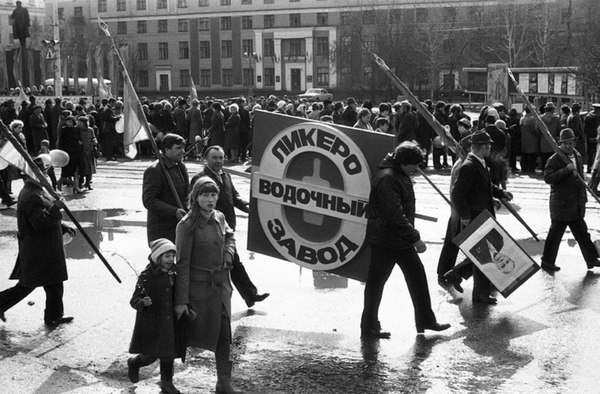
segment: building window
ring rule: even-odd
[[[159,9],[167,9],[167,0],[157,0],[157,3],[156,8]]]
[[[148,87],[149,85],[149,83],[148,70],[138,70],[138,86],[141,87]]]
[[[199,44],[199,57],[202,58],[210,58],[210,42],[208,41],[200,41]]]
[[[222,72],[222,85],[225,86],[233,86],[232,69],[223,69]]]
[[[402,14],[401,10],[395,9],[394,10],[390,10],[389,15],[390,24],[391,23],[396,24],[401,22],[402,20]]]
[[[210,69],[201,69],[200,72],[200,79],[199,83],[201,87],[208,87],[212,84],[210,80],[211,76]]]
[[[210,22],[209,18],[200,18],[198,21],[198,26],[199,26],[198,30],[201,31],[208,31],[210,28]]]
[[[365,11],[363,15],[363,23],[368,24],[375,24],[376,20],[376,16],[374,11],[370,10],[366,11]]]
[[[328,25],[328,13],[324,12],[325,13],[317,13],[317,25],[321,26],[325,26]]]
[[[178,32],[188,32],[188,20],[186,19],[179,19],[178,22]]]
[[[345,11],[340,13],[340,23],[343,25],[350,25],[352,21],[352,16],[351,12]]]
[[[190,85],[190,81],[189,74],[190,76],[189,70],[185,69],[181,69],[183,70],[180,70],[179,77],[180,87],[189,87]]]
[[[274,4],[274,0],[264,0],[264,4]]]
[[[289,2],[298,2],[301,0],[289,0]]]
[[[178,8],[187,8],[187,0],[178,0],[177,5]]]
[[[243,40],[242,41],[242,53],[245,54],[249,54],[251,55],[254,51],[253,39],[245,39]]]
[[[57,12],[58,16],[57,14],[59,20],[64,20],[64,8],[62,7],[58,7]]]
[[[148,33],[147,32],[147,22],[145,21],[138,21],[137,24],[137,33],[142,34]]]
[[[344,84],[348,84],[352,82],[352,78],[351,69],[350,67],[342,67],[340,71],[341,82]]]
[[[221,17],[220,21],[221,29],[222,30],[231,30],[231,17]]]
[[[160,42],[159,44],[158,42],[159,55],[160,56],[158,56],[160,60],[165,60],[169,58],[168,49],[168,43],[166,42]]]
[[[329,84],[329,68],[327,67],[317,67],[317,77],[316,82],[317,86],[328,86]]]
[[[179,58],[182,59],[188,59],[189,57],[189,45],[187,41],[182,41],[184,42],[179,42]]]
[[[371,82],[373,75],[373,70],[371,66],[367,66],[363,67],[363,84],[368,84]]]
[[[274,56],[274,40],[272,39],[264,39],[263,48],[263,56]]]
[[[148,58],[148,48],[147,43],[138,43],[137,47],[137,52],[138,60],[147,60]]]
[[[252,5],[252,0],[241,0],[241,5]]]
[[[223,6],[227,6],[231,5],[231,0],[220,0],[220,4]]]
[[[127,34],[127,22],[118,22],[117,25],[117,34]]]
[[[253,21],[252,16],[242,16],[242,29],[252,29],[253,27]]]
[[[136,9],[139,10],[146,10],[146,0],[137,0],[136,3]]]
[[[98,12],[107,12],[107,0],[98,0]]]
[[[83,7],[74,7],[74,17],[79,18],[83,17]]]
[[[254,84],[254,69],[252,68],[244,68],[243,71],[243,86],[253,86]]]
[[[302,43],[303,39],[290,39],[289,42],[289,56],[301,56],[302,54]]]
[[[223,40],[221,43],[221,57],[224,58],[231,58],[232,56],[232,41],[230,40]]]
[[[423,23],[427,22],[428,16],[428,9],[424,8],[417,8],[415,14],[415,18],[417,23]]]
[[[168,32],[168,20],[158,20],[158,33],[164,33]]]
[[[117,11],[126,11],[126,0],[117,0]]]
[[[290,14],[289,18],[290,20],[290,26],[293,27],[299,27],[300,25],[300,14],[298,13],[294,14]]]
[[[270,28],[274,27],[274,15],[264,15],[264,28]]]
[[[329,44],[328,37],[317,37],[316,48],[316,54],[319,55],[328,55],[329,53]]]
[[[198,2],[198,6],[201,7],[207,7],[209,5],[208,0],[199,0]]]
[[[275,84],[275,69],[273,68],[265,68],[264,71],[264,85],[267,86],[274,86]]]

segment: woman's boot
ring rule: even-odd
[[[170,394],[182,394],[173,384],[172,380],[174,373],[174,369],[173,360],[166,361],[162,360],[160,362],[161,386],[161,393]]]
[[[217,360],[216,363],[218,380],[216,386],[216,393],[223,394],[239,394],[244,392],[239,390],[238,390],[232,385],[231,378],[232,368],[233,362],[228,360]]]

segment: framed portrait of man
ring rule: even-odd
[[[518,244],[508,233],[491,215],[488,211],[484,211],[463,230],[453,241],[460,249],[485,275],[505,298],[506,298],[541,268],[534,261]]]

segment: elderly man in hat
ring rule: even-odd
[[[75,236],[75,230],[61,223],[62,215],[60,210],[65,207],[63,200],[52,200],[35,179],[27,178],[23,188],[19,195],[17,208],[18,238],[19,252],[15,266],[10,278],[18,280],[17,284],[13,287],[0,292],[0,320],[6,321],[5,312],[29,295],[36,287],[43,287],[46,293],[46,301],[44,315],[44,320],[47,326],[51,327],[70,322],[73,318],[64,316],[63,299],[63,282],[68,279],[63,243],[63,234],[67,233],[71,236]],[[33,160],[42,172],[46,172],[51,166],[49,155],[41,155]]]
[[[587,199],[586,189],[584,185],[578,178],[578,174],[583,177],[583,166],[581,156],[575,149],[575,136],[573,130],[566,128],[561,131],[559,145],[562,152],[555,153],[548,161],[544,173],[544,181],[551,185],[550,200],[550,208],[551,224],[544,247],[541,266],[548,271],[557,271],[561,269],[556,264],[557,255],[562,237],[567,226],[568,226],[579,245],[588,269],[600,266],[599,255],[595,246],[592,242],[584,219]],[[568,157],[568,163],[563,159]]]
[[[490,154],[493,141],[487,133],[482,130],[471,135],[471,150],[458,172],[457,177],[451,192],[451,198],[459,217],[463,229],[482,212],[486,210],[495,217],[493,198],[512,200],[512,194],[503,190],[491,182],[490,175],[487,169],[485,160]],[[470,261],[466,260],[445,274],[444,279],[455,287],[458,291],[462,293],[461,281],[468,278],[472,273],[474,281],[472,298],[474,302],[493,304],[497,302],[496,298],[491,296],[492,285],[485,275]]]

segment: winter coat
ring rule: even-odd
[[[397,113],[394,119],[394,130],[396,130],[396,143],[398,144],[405,141],[409,141],[416,140],[419,129],[418,115],[410,109],[406,112]]]
[[[195,141],[195,136],[202,136],[203,126],[202,111],[196,106],[192,106],[187,113],[187,117],[189,121],[189,130],[188,143],[193,144]]]
[[[215,111],[211,119],[211,125],[209,130],[210,132],[211,145],[218,145],[223,147],[225,140],[225,121],[224,114],[220,111]]]
[[[223,213],[229,226],[235,231],[236,225],[235,207],[246,213],[249,213],[249,206],[248,202],[242,199],[232,182],[231,177],[228,173],[223,172],[219,178],[216,173],[206,166],[205,166],[203,170],[192,178],[190,182],[190,191],[198,179],[203,176],[208,176],[216,182],[220,190],[215,209]]]
[[[582,157],[586,156],[587,152],[587,139],[585,135],[583,126],[583,122],[579,114],[570,114],[567,120],[567,127],[572,129],[574,133],[576,138],[576,143],[575,148],[579,154],[580,153]]]
[[[415,208],[415,197],[411,178],[402,171],[399,167],[395,166],[389,154],[379,165],[379,173],[373,178],[366,214],[368,219],[367,226],[367,240],[373,246],[394,249],[404,249],[413,248],[413,244],[420,240],[420,233],[414,228]]]
[[[544,178],[545,182],[551,185],[550,198],[549,200],[551,220],[568,222],[584,218],[585,214],[585,207],[587,200],[587,196],[585,187],[570,170],[566,169],[566,164],[560,156],[555,153],[547,162],[544,171]],[[583,177],[583,166],[580,153],[575,152],[577,172]]]
[[[25,287],[32,288],[60,283],[68,279],[63,243],[63,234],[68,228],[61,223],[62,216],[59,208],[54,205],[52,199],[43,191],[41,187],[27,180],[18,197],[17,214],[19,252],[16,263],[10,278],[19,280],[19,284]]]
[[[351,127],[353,127],[356,122],[357,122],[358,118],[358,114],[356,110],[350,105],[348,105],[344,110],[341,115],[342,121],[344,125]]]
[[[477,157],[470,153],[458,171],[457,177],[451,192],[451,199],[461,219],[470,220],[474,220],[482,211],[487,210],[493,216],[495,216],[493,197],[500,198],[505,198],[506,194],[503,190],[492,184],[488,171]]]
[[[186,117],[186,112],[184,108],[178,106],[173,113],[173,117],[175,124],[175,132],[183,138],[185,139],[188,138],[189,130],[189,124]]]
[[[137,311],[135,323],[129,350],[130,353],[157,357],[172,358],[180,357],[175,353],[175,338],[173,296],[174,275],[163,271],[149,264],[139,276],[134,292],[129,304]],[[151,297],[152,305],[144,307],[142,299],[146,296]]]
[[[526,115],[520,120],[521,134],[521,143],[522,153],[526,154],[539,153],[540,132],[537,127],[537,122],[533,115]]]
[[[173,242],[175,241],[175,231],[178,221],[176,217],[176,213],[179,208],[177,203],[158,160],[145,170],[143,180],[143,191],[142,198],[144,207],[148,210],[147,217],[147,232],[148,242],[160,238],[166,238]],[[189,191],[189,181],[187,170],[183,162],[177,163],[163,156],[165,167],[171,178],[184,209],[187,208],[187,199]]]
[[[225,123],[225,135],[223,149],[238,149],[240,138],[240,115],[237,113],[232,113],[229,117]],[[237,159],[237,157],[231,157],[231,159]]]
[[[541,117],[542,120],[546,125],[550,133],[555,140],[558,141],[560,130],[560,121],[558,115],[551,113],[544,113]],[[553,152],[553,149],[549,142],[544,138],[542,138],[540,144],[540,152],[545,153]]]
[[[188,328],[188,345],[214,351],[215,352],[221,330],[222,315],[231,316],[231,301],[232,287],[229,273],[230,269],[225,267],[224,260],[225,254],[229,254],[232,258],[235,253],[235,242],[232,229],[228,226],[222,213],[215,210],[209,219],[202,217],[195,217],[191,214],[186,215],[179,223],[176,230],[177,266],[177,279],[174,290],[174,305],[187,305],[198,315]]]

